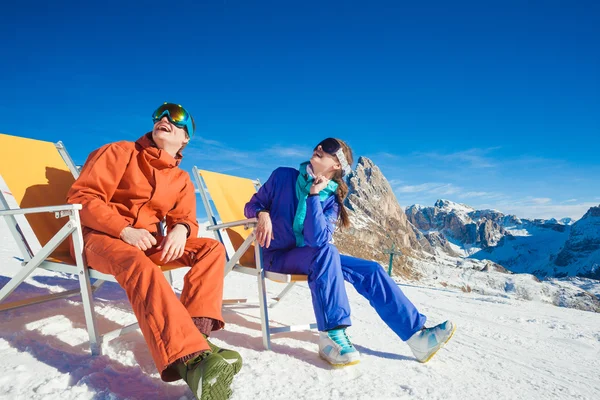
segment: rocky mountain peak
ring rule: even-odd
[[[500,221],[505,215],[495,210],[483,210],[479,211],[467,205],[444,199],[438,199],[432,207],[408,207],[406,211],[408,220],[423,233],[435,231],[459,242],[468,245],[487,247],[495,245],[505,233]],[[436,244],[431,243],[434,247]]]
[[[559,267],[576,267],[578,274],[591,277],[596,279],[600,279],[600,204],[599,206],[590,208],[583,217],[572,225],[568,239],[561,250],[556,257],[555,264]]]
[[[349,192],[344,204],[348,207],[351,224],[351,228],[338,230],[334,237],[336,243],[343,253],[369,259],[375,259],[384,262],[389,257],[382,252],[393,244],[407,255],[417,253],[423,250],[423,246],[429,247],[427,240],[422,236],[418,239],[416,230],[409,222],[395,195],[391,186],[379,168],[368,157],[360,157],[354,171],[349,175],[348,182]],[[396,265],[405,267],[404,275],[410,275],[409,267],[405,263],[406,257],[398,257]]]

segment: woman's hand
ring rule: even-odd
[[[330,181],[329,179],[322,175],[317,175],[312,184],[310,190],[310,194],[319,194],[319,192],[325,188],[326,188]]]
[[[258,216],[258,222],[255,232],[257,240],[260,246],[263,247],[269,248],[272,239],[274,239],[272,225],[270,214],[267,212],[260,212]]]

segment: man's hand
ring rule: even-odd
[[[158,248],[162,250],[160,261],[165,264],[178,259],[183,256],[188,233],[188,229],[185,225],[177,224],[170,230]]]
[[[322,175],[318,175],[314,180],[313,184],[311,186],[310,190],[310,194],[319,194],[319,192],[325,188],[326,188],[330,181],[329,179]]]
[[[157,244],[156,239],[152,236],[148,230],[144,229],[137,229],[129,226],[123,229],[120,234],[120,238],[126,243],[135,247],[136,247],[142,251],[145,251],[149,249],[153,246]]]
[[[261,212],[258,216],[258,222],[255,232],[257,240],[260,246],[263,247],[269,248],[272,239],[274,239],[271,220],[270,216],[268,212]]]

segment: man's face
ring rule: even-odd
[[[152,133],[152,137],[157,146],[162,149],[171,148],[180,148],[189,141],[185,128],[179,128],[170,122],[167,116],[164,116],[157,122],[154,125]]]

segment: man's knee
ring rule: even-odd
[[[219,241],[210,239],[212,243],[211,244],[211,251],[221,256],[225,257],[226,255],[226,250],[223,244],[220,242]]]
[[[122,240],[98,233],[94,233],[86,236],[85,241],[85,253],[87,262],[91,267],[100,271],[115,275],[119,273],[124,269],[128,269],[135,265],[144,264],[148,264],[149,259],[141,250],[122,241]]]
[[[186,247],[192,251],[198,253],[208,252],[219,255],[225,256],[226,252],[225,248],[222,243],[216,240],[208,238],[193,238],[186,241]]]
[[[195,238],[187,240],[186,247],[194,254],[193,259],[193,264],[203,264],[202,260],[206,260],[211,263],[213,267],[224,269],[226,257],[226,250],[222,243],[216,240],[208,238]]]

